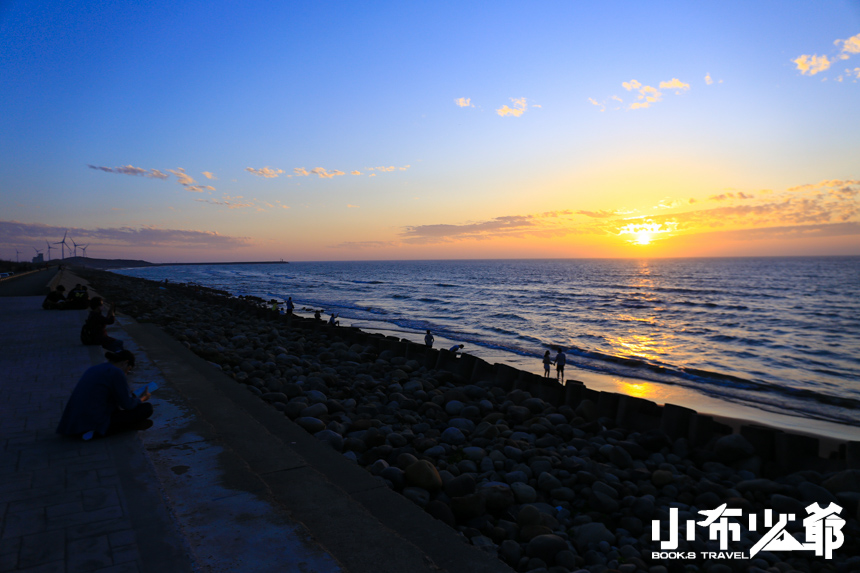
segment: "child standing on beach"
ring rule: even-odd
[[[548,349],[544,355],[543,359],[544,371],[544,377],[550,377],[550,366],[553,362],[550,355],[550,351]]]

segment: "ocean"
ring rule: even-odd
[[[427,328],[436,336],[436,348],[462,343],[466,352],[542,374],[541,358],[547,349],[564,348],[568,363],[566,376],[597,388],[628,393],[664,403],[676,403],[717,414],[759,419],[776,424],[860,440],[860,257],[801,257],[793,258],[747,258],[305,262],[285,264],[165,266],[119,270],[122,274],[157,280],[194,283],[241,294],[283,301],[291,295],[299,315],[309,315],[316,309],[339,314],[340,322],[421,342]]]

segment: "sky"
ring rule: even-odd
[[[62,257],[66,246],[86,245],[88,257],[140,259],[156,262],[426,259],[860,255],[860,1],[725,1],[395,2],[71,1],[59,3],[5,0],[0,1],[0,258]]]

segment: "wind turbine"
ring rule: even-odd
[[[86,258],[87,258],[86,250],[88,246],[89,245],[84,245],[82,246],[81,246],[83,253],[83,257]]]
[[[66,241],[67,231],[66,231],[62,240],[63,241],[56,242],[53,244],[61,244],[61,256],[63,260],[64,258],[64,249],[66,245]]]
[[[41,254],[43,251],[44,250],[35,249],[37,248],[33,247],[37,254]]]
[[[20,262],[19,260],[19,256],[20,252],[17,248],[15,249],[16,253],[16,263]]]
[[[77,257],[77,248],[78,246],[74,240],[70,238],[74,246],[73,256],[76,257]]]
[[[46,240],[47,247],[48,253],[48,261],[52,260],[51,259],[51,249],[53,248],[50,243]]]

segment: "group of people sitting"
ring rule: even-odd
[[[150,395],[148,391],[133,393],[129,387],[127,376],[135,364],[135,356],[124,348],[123,342],[108,335],[106,327],[115,322],[116,308],[112,303],[106,315],[103,314],[104,300],[98,296],[91,298],[86,286],[78,284],[66,295],[64,285],[59,285],[47,295],[41,307],[47,310],[59,310],[90,309],[80,335],[83,345],[101,345],[106,351],[106,362],[89,368],[78,381],[66,406],[56,431],[60,434],[87,440],[124,431],[146,429],[152,426],[153,407],[148,402]]]
[[[86,286],[78,284],[66,295],[64,285],[59,285],[47,295],[42,304],[42,308],[48,310],[78,310],[87,309],[89,302],[89,294]]]

